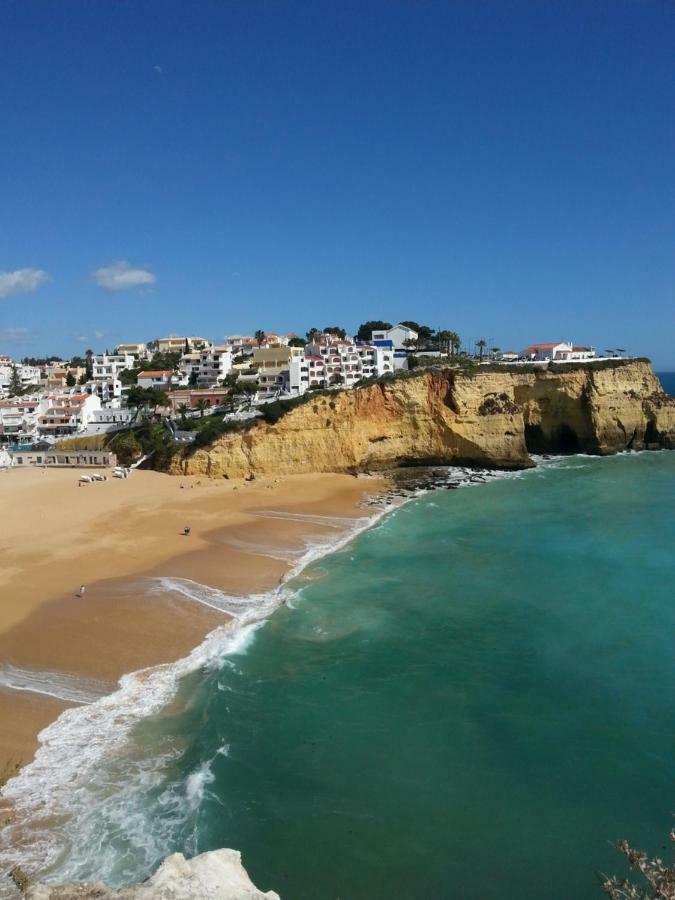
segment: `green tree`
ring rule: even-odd
[[[307,342],[313,342],[317,336],[322,332],[317,328],[312,328],[306,332]]]
[[[440,352],[448,352],[450,347],[450,339],[452,332],[445,330],[440,330],[437,334],[438,344]]]
[[[88,379],[86,371],[79,377],[78,381],[78,385],[82,385],[86,384],[89,379]]]
[[[68,370],[66,377],[66,384],[68,387],[72,387],[76,385],[76,380],[75,376],[72,371]]]
[[[119,462],[123,465],[128,466],[139,458],[142,453],[142,448],[133,431],[125,431],[117,434],[111,439],[108,445],[109,449],[117,455]]]
[[[289,347],[304,347],[307,342],[299,337],[294,337],[289,340]]]
[[[85,355],[86,361],[85,366],[86,370],[87,380],[90,380],[93,376],[93,359],[94,355],[92,349],[87,349]]]
[[[205,411],[210,408],[210,404],[208,400],[202,397],[197,400],[196,407],[200,413],[200,418],[204,416]]]
[[[477,346],[479,350],[479,362],[482,363],[484,350],[487,346],[487,341],[483,339],[477,340]]]
[[[16,366],[12,366],[9,384],[8,387],[10,396],[19,396],[22,392],[22,384],[18,369]]]
[[[417,332],[419,332],[421,326],[416,322],[411,320],[407,320],[399,323],[401,325],[409,328]]]
[[[434,335],[434,330],[427,326],[421,325],[416,329],[418,333],[417,345],[419,349],[423,349],[432,339]]]
[[[458,353],[461,346],[461,339],[458,333],[451,330],[448,334],[448,340],[451,350],[453,358]]]
[[[403,343],[404,347],[409,350],[417,349],[418,345],[418,340],[411,338],[407,338]]]
[[[266,337],[266,333],[260,329],[255,332],[254,336],[257,344],[259,348],[260,348]]]
[[[343,340],[346,338],[346,330],[338,326],[332,326],[330,327],[326,327],[323,329],[324,333],[330,334],[334,335]]]
[[[183,402],[178,405],[178,411],[181,417],[181,424],[186,424],[187,412],[189,411],[189,407],[187,403]]]
[[[372,332],[374,331],[387,330],[392,327],[391,323],[380,320],[370,320],[360,325],[357,331],[356,337],[358,341],[368,342],[372,340]]]

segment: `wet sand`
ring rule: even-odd
[[[184,657],[214,627],[229,622],[228,614],[172,593],[157,592],[157,577],[187,578],[231,594],[259,594],[276,586],[312,542],[337,539],[357,518],[373,514],[362,501],[385,486],[380,480],[337,475],[294,476],[247,483],[171,477],[152,472],[133,472],[130,478],[77,487],[78,472],[66,469],[13,471],[0,476],[0,503],[5,514],[0,525],[0,666],[8,664],[24,670],[73,674],[112,685],[126,672]],[[0,765],[29,762],[37,746],[37,734],[67,706],[53,697],[0,687]],[[81,583],[87,584],[84,598],[75,596]],[[190,537],[181,535],[184,525],[191,525]]]

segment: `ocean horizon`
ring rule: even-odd
[[[32,851],[51,861],[45,876],[54,881],[96,879],[122,884],[146,878],[169,852],[197,853],[225,846],[239,849],[253,882],[290,900],[425,896],[590,898],[599,895],[597,873],[625,870],[611,842],[624,837],[655,853],[661,850],[671,826],[675,671],[671,654],[675,453],[645,452],[602,458],[575,456],[541,460],[537,470],[503,475],[471,488],[426,493],[394,511],[344,546],[310,563],[283,587],[286,604],[268,617],[278,598],[235,634],[209,638],[180,671],[157,703],[148,703],[125,738],[100,759],[78,760],[84,774],[64,792],[58,788],[64,752],[88,722],[81,712],[58,720],[38,771],[29,766],[14,783],[14,797],[51,796],[46,808],[65,817],[56,829],[34,831]]]

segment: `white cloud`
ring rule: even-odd
[[[26,341],[30,335],[29,329],[24,327],[7,327],[0,330],[0,341],[5,342],[15,342]]]
[[[50,280],[51,276],[44,270],[32,268],[25,268],[9,272],[0,272],[0,298],[5,298],[13,294],[33,292],[42,284]]]
[[[89,341],[89,338],[87,336],[81,335],[77,337],[77,341],[84,343],[85,343]]]
[[[158,65],[154,65],[153,67],[154,71],[161,75],[162,73],[163,75],[163,69],[162,67]]]
[[[156,277],[148,268],[132,268],[127,261],[118,261],[106,267],[101,267],[92,274],[98,286],[108,291],[120,291],[156,284]]]
[[[97,331],[94,331],[94,336],[97,340],[102,338],[105,334],[105,332],[99,330],[95,330]]]

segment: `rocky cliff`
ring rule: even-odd
[[[235,477],[329,471],[334,472],[384,468],[392,465],[456,463],[511,468],[532,466],[531,453],[580,452],[610,454],[628,449],[675,448],[675,399],[666,396],[648,361],[634,360],[543,369],[479,369],[473,374],[438,367],[357,389],[310,396],[306,402],[290,411],[274,425],[260,424],[244,432],[224,435],[208,447],[175,456],[171,468],[172,473]]]
[[[145,882],[116,890],[99,883],[68,885],[37,884],[29,887],[26,893],[27,900],[280,900],[279,895],[273,891],[263,893],[252,884],[241,862],[240,853],[230,848],[204,853],[188,861],[180,852],[167,857],[154,875]]]

